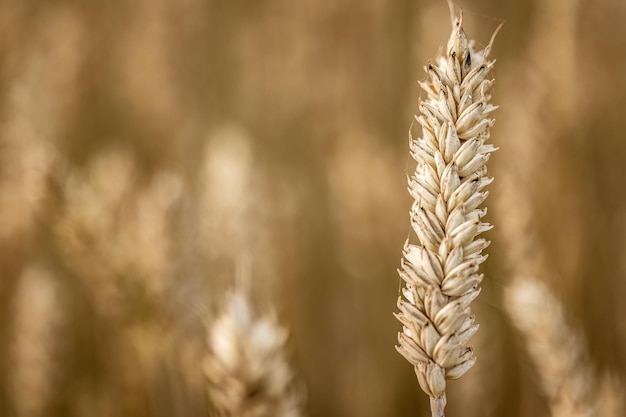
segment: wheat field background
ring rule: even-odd
[[[409,229],[408,160],[407,132],[417,107],[422,68],[451,33],[445,1],[325,0],[137,0],[130,2],[0,1],[0,416],[207,416],[209,411],[202,362],[207,353],[206,330],[229,287],[245,288],[261,310],[272,306],[290,333],[288,354],[299,382],[307,388],[306,414],[314,417],[427,415],[428,398],[420,392],[412,369],[394,348],[400,326],[393,316],[401,282],[396,272]],[[466,0],[462,3],[468,35],[484,45],[501,21],[507,22],[494,43],[496,121],[490,141],[501,149],[492,156],[488,221],[493,224],[481,295],[472,305],[481,328],[472,341],[478,361],[470,373],[448,385],[448,416],[550,416],[551,403],[503,296],[515,276],[534,275],[553,292],[589,361],[586,371],[604,407],[599,415],[626,416],[626,193],[624,185],[626,162],[626,1],[539,0],[529,1]]]

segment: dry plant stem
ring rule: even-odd
[[[487,210],[479,208],[489,194],[484,190],[493,180],[486,176],[486,164],[495,147],[487,143],[490,128],[495,121],[488,116],[497,108],[489,103],[492,80],[487,78],[495,62],[487,60],[492,42],[483,51],[476,51],[462,28],[462,14],[453,20],[453,28],[446,50],[436,61],[425,66],[430,80],[420,83],[427,97],[419,102],[420,116],[415,118],[422,127],[422,137],[414,139],[409,133],[410,154],[416,162],[415,171],[408,180],[409,192],[415,201],[410,211],[411,225],[418,243],[405,243],[399,274],[405,284],[402,297],[398,299],[399,313],[395,315],[404,326],[399,336],[397,350],[413,365],[420,387],[431,399],[432,416],[444,417],[446,379],[458,379],[476,363],[472,348],[466,344],[478,328],[470,309],[470,303],[478,296],[483,275],[479,271],[479,266],[487,257],[481,253],[490,243],[478,235],[490,229],[490,225],[481,221]]]
[[[446,399],[445,392],[442,397],[436,399],[432,398],[430,400],[431,413],[432,417],[445,417],[445,413],[444,412],[446,404]]]
[[[55,276],[43,266],[31,265],[26,268],[19,280],[13,309],[14,321],[14,333],[9,350],[10,354],[9,378],[12,390],[11,395],[17,417],[29,417],[42,416],[54,400],[55,380],[59,371],[59,354],[61,354],[65,317],[60,299],[61,290]]]

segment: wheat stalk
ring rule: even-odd
[[[489,103],[492,80],[487,78],[495,62],[487,60],[493,39],[483,51],[476,51],[464,32],[462,11],[456,18],[452,5],[453,29],[444,54],[425,67],[430,80],[419,83],[428,96],[418,104],[421,115],[415,119],[422,127],[422,137],[414,139],[409,131],[410,154],[417,163],[414,172],[408,180],[408,191],[415,200],[410,211],[411,226],[417,236],[418,244],[405,242],[399,274],[405,285],[397,304],[400,312],[395,315],[403,325],[397,349],[414,367],[420,387],[431,399],[432,417],[443,417],[446,400],[446,379],[457,379],[470,369],[476,361],[472,349],[466,344],[478,328],[468,306],[478,296],[483,275],[479,271],[479,266],[487,257],[480,252],[490,244],[486,239],[476,237],[492,227],[481,221],[487,210],[479,208],[489,193],[483,189],[493,180],[486,176],[486,164],[495,147],[487,143],[490,128],[495,121],[488,116],[497,108]]]
[[[13,340],[10,346],[9,378],[15,415],[21,417],[42,416],[54,400],[56,375],[60,370],[59,361],[62,351],[61,336],[66,318],[61,303],[61,290],[57,277],[46,268],[39,265],[30,265],[23,271],[18,283],[14,301],[13,311],[14,323]]]
[[[208,341],[209,352],[204,362],[204,371],[207,378],[209,399],[217,415],[221,417],[297,417],[301,415],[300,406],[301,399],[294,387],[294,378],[284,353],[288,335],[286,330],[280,326],[272,315],[256,316],[247,298],[241,293],[235,292],[228,295],[224,312],[214,321],[209,330]]]

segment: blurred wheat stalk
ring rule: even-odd
[[[61,305],[59,284],[56,278],[42,265],[34,265],[26,268],[20,277],[13,305],[13,312],[15,319],[13,326],[13,336],[9,354],[11,360],[9,371],[13,382],[11,396],[16,415],[20,417],[35,417],[44,415],[54,401],[55,388],[54,383],[58,376],[63,341],[57,335],[68,329],[63,329],[66,319]]]
[[[532,277],[517,277],[507,289],[504,304],[514,323],[523,336],[529,353],[538,371],[542,389],[548,399],[552,417],[591,417],[597,415],[596,404],[597,391],[593,367],[589,360],[583,337],[571,327],[566,318],[561,303],[544,283]]]
[[[599,377],[590,356],[584,333],[572,325],[561,301],[548,285],[535,277],[528,275],[515,277],[505,290],[504,305],[513,324],[519,331],[537,374],[542,393],[545,397],[552,417],[585,417],[622,415],[619,399],[623,398],[624,390],[619,380],[609,373]]]
[[[497,108],[489,103],[492,81],[488,77],[495,61],[488,61],[491,43],[482,51],[476,51],[463,30],[463,15],[454,18],[454,8],[450,2],[450,9],[453,19],[453,29],[444,55],[425,67],[430,79],[420,84],[428,96],[419,105],[421,115],[415,118],[422,127],[422,138],[410,138],[411,155],[416,162],[415,172],[409,180],[409,192],[415,200],[410,212],[411,224],[420,244],[406,243],[399,273],[405,284],[403,295],[398,301],[400,312],[397,317],[403,325],[397,349],[414,367],[420,386],[430,397],[432,417],[443,417],[446,403],[446,379],[458,379],[476,363],[472,348],[467,345],[468,340],[478,330],[468,305],[478,296],[483,275],[479,271],[479,265],[487,258],[480,253],[489,245],[488,241],[477,236],[490,229],[490,225],[481,221],[487,210],[479,208],[489,193],[483,189],[493,181],[486,174],[486,164],[495,148],[487,142],[490,128],[495,121],[488,116]]]

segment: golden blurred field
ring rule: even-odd
[[[450,24],[446,2],[419,0],[233,0],[39,1],[7,0],[0,1],[0,416],[187,416],[208,416],[202,360],[206,354],[205,329],[227,288],[246,287],[262,309],[272,305],[291,333],[289,354],[298,377],[307,387],[307,415],[314,417],[427,416],[429,398],[420,391],[411,366],[393,349],[400,324],[393,316],[401,282],[396,271],[409,230],[408,157],[407,135],[420,93],[417,81],[426,78],[422,67],[448,39]],[[462,2],[468,36],[485,45],[500,21],[507,21],[494,45],[496,124],[490,137],[499,150],[492,158],[488,220],[494,225],[482,294],[472,305],[481,329],[472,340],[479,362],[464,378],[449,384],[448,416],[548,416],[548,405],[521,339],[505,312],[502,295],[513,275],[530,274],[541,277],[561,300],[573,326],[583,331],[598,383],[614,416],[626,415],[626,193],[624,185],[626,162],[626,1],[536,0],[525,1],[467,0]]]

